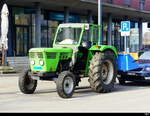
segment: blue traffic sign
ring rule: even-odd
[[[130,21],[122,21],[121,24],[121,32],[129,32],[130,30]]]
[[[130,25],[130,21],[122,21],[121,24],[121,36],[130,36],[130,27],[131,29]]]

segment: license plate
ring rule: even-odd
[[[35,70],[42,70],[42,67],[34,67]]]
[[[128,75],[135,76],[135,73],[128,73]]]

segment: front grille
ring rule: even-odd
[[[46,53],[47,59],[56,59],[56,53],[54,52],[49,52],[51,53],[47,52]]]
[[[41,52],[31,52],[30,54],[29,52],[29,57],[32,58],[43,58],[43,53]]]

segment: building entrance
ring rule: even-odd
[[[28,52],[29,48],[29,27],[27,26],[16,26],[15,29],[16,34],[15,35],[15,48],[16,48],[15,52],[16,56],[26,56]]]

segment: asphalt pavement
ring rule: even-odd
[[[99,94],[92,91],[87,80],[89,78],[84,78],[80,84],[80,85],[75,91],[73,98],[69,99],[63,99],[59,97],[56,91],[56,86],[54,82],[44,81],[38,81],[38,85],[36,90],[34,94],[30,95],[26,95],[20,92],[19,88],[18,87],[18,75],[0,75],[0,111],[1,113],[5,112],[9,113],[10,112],[46,112],[71,113],[83,112],[90,113],[94,112],[103,113],[150,113],[150,83],[136,83],[130,82],[123,86],[119,85],[117,81],[114,89],[111,93]]]

